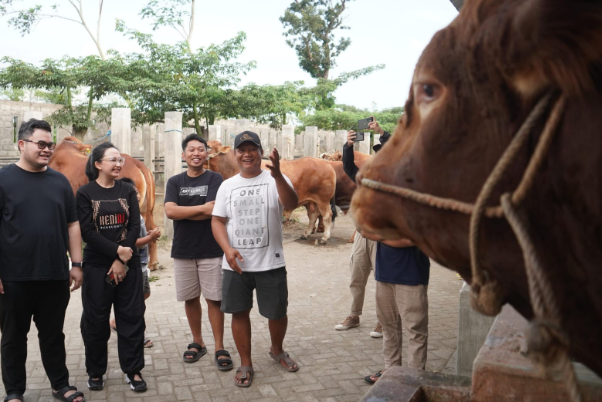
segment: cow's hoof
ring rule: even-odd
[[[319,233],[323,233],[325,230],[322,226],[321,228],[319,227],[318,226],[317,232]]]
[[[309,238],[307,236],[303,235],[300,237],[300,240],[306,240]]]
[[[325,245],[327,244],[327,240],[323,239],[320,239],[319,242],[320,245]]]

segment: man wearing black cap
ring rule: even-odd
[[[359,327],[365,295],[365,289],[370,273],[374,269],[376,252],[376,242],[365,238],[356,230],[350,262],[351,279],[350,282],[350,289],[352,296],[352,302],[349,316],[341,323],[336,325],[335,329],[341,331],[352,328]],[[347,142],[344,144],[342,161],[344,170],[349,177],[355,182],[355,177],[359,169],[355,164],[353,146],[356,133],[352,130],[348,132]],[[369,125],[369,129],[380,135],[380,144],[375,144],[373,148],[376,153],[380,148],[389,138],[390,134],[382,129],[373,117]],[[377,323],[376,328],[369,334],[375,338],[383,337],[380,323]]]
[[[221,310],[232,315],[232,332],[242,362],[235,377],[235,386],[246,387],[251,385],[254,373],[251,357],[251,326],[249,314],[253,304],[253,290],[256,290],[259,313],[268,319],[270,335],[272,344],[269,354],[285,371],[297,371],[299,367],[282,348],[288,321],[287,317],[288,291],[282,241],[283,237],[281,220],[283,209],[295,209],[299,200],[290,180],[280,172],[278,151],[274,149],[269,157],[272,165],[267,165],[268,171],[261,168],[263,151],[258,135],[248,130],[235,136],[234,154],[240,169],[240,173],[223,182],[217,194],[213,213],[212,226],[214,237],[224,252],[223,265],[223,293]]]

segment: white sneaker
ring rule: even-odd
[[[377,323],[377,325],[375,329],[371,332],[370,331],[370,336],[373,338],[383,338],[382,327],[380,323]]]
[[[348,316],[342,323],[335,325],[335,329],[340,331],[345,330],[356,327],[359,327],[360,324],[359,317]]]

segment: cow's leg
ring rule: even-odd
[[[156,241],[151,241],[148,245],[148,254],[149,260],[148,267],[150,271],[154,271],[154,270],[158,269],[159,264],[158,255],[158,247]],[[149,232],[156,227],[153,216],[152,212],[147,211],[144,215],[145,222],[147,231]]]
[[[321,214],[318,217],[318,226],[316,231],[319,233],[323,233],[325,231],[325,227],[323,218]]]
[[[301,238],[302,240],[306,240],[311,234],[315,225],[318,215],[318,209],[315,204],[316,203],[310,203],[305,205],[308,213],[309,222],[308,226],[305,231]]]
[[[319,206],[319,211],[323,219],[324,223],[324,233],[320,241],[321,244],[326,244],[330,236],[331,229],[332,225],[332,216],[333,216],[330,204],[326,202],[326,204]]]

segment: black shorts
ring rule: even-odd
[[[222,312],[231,314],[240,313],[249,310],[253,307],[253,290],[256,289],[259,312],[263,317],[272,320],[277,320],[287,315],[288,298],[287,275],[285,267],[267,271],[259,272],[244,272],[240,274],[234,271],[228,270],[223,270],[223,279],[221,309]]]

